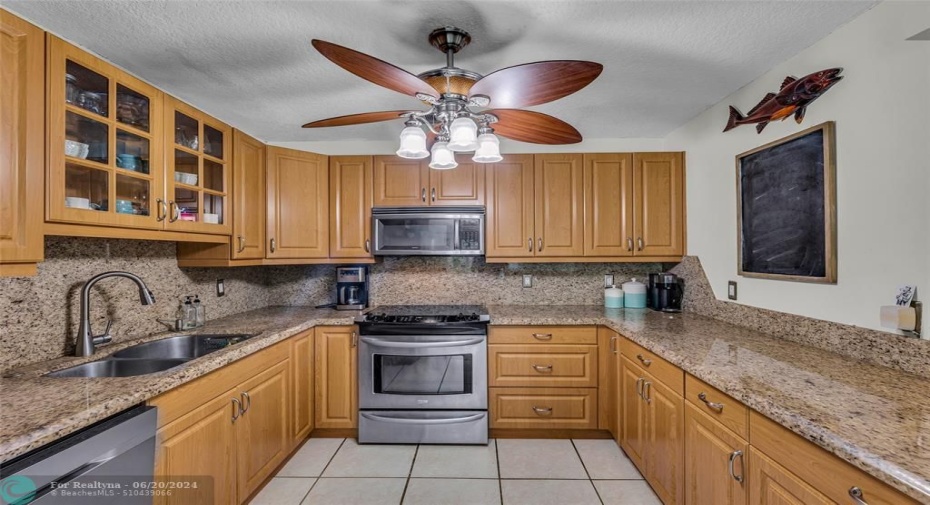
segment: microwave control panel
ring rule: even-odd
[[[459,236],[460,250],[481,250],[481,232],[482,234],[481,220],[477,219],[460,219]]]

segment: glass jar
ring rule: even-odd
[[[65,79],[66,79],[65,98],[67,103],[73,104],[77,104],[79,100],[80,95],[82,91],[77,85],[77,80],[74,76],[70,74],[66,74]]]

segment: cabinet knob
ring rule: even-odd
[[[651,365],[652,361],[651,359],[646,358],[641,354],[637,354],[636,357],[645,367],[649,367]]]

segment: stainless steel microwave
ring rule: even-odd
[[[372,226],[374,243],[373,254],[384,256],[427,255],[485,255],[485,208],[481,206],[449,206],[447,207],[384,207],[372,209]]]

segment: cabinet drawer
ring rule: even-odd
[[[586,345],[489,345],[489,386],[579,387],[597,387],[597,347]]]
[[[489,399],[490,428],[530,428],[597,429],[597,388],[489,388]]]
[[[690,403],[709,416],[733,431],[745,440],[749,439],[749,429],[748,422],[749,409],[743,404],[693,376],[686,374],[685,379],[685,396]]]
[[[680,395],[684,395],[684,372],[676,366],[648,350],[626,338],[620,338],[620,344],[621,354],[625,356],[637,365]]]
[[[917,504],[917,502],[855,467],[760,414],[754,411],[750,413],[751,445],[837,503],[854,503],[849,494],[852,487],[858,487],[862,493],[862,500],[870,505],[902,505]]]
[[[597,344],[596,326],[489,326],[489,344]]]

